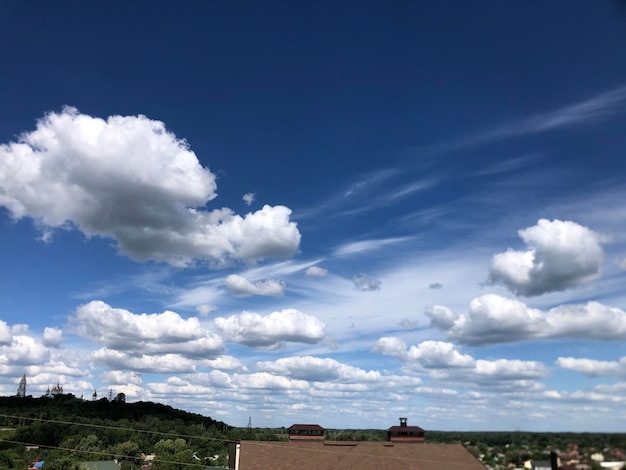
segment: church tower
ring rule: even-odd
[[[26,378],[25,374],[24,374],[20,381],[19,386],[17,392],[17,397],[23,398],[26,397]]]

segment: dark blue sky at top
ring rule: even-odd
[[[608,2],[590,9],[588,2],[307,2],[193,2],[133,2],[116,4],[73,2],[12,2],[0,6],[3,67],[0,90],[4,110],[1,124],[3,141],[20,131],[32,128],[34,118],[67,104],[94,115],[142,113],[165,122],[177,136],[187,138],[202,160],[209,160],[214,171],[227,170],[240,155],[259,159],[274,168],[288,170],[295,165],[301,171],[337,173],[376,166],[404,155],[401,149],[438,143],[474,128],[494,125],[494,118],[509,120],[550,109],[579,98],[581,89],[599,92],[621,85],[626,72],[624,53],[626,11],[621,2]],[[341,155],[326,155],[330,148]],[[346,167],[337,167],[338,156]]]

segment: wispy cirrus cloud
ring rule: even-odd
[[[343,257],[373,251],[389,245],[393,245],[411,240],[414,237],[391,237],[393,238],[375,239],[363,240],[355,242],[349,242],[336,247],[333,252],[333,256],[338,257]]]
[[[423,149],[428,152],[439,153],[470,147],[476,147],[512,138],[541,133],[584,124],[604,119],[621,112],[626,108],[626,86],[621,86],[595,95],[587,99],[561,108],[557,110],[536,115],[500,126],[466,135],[446,143]]]

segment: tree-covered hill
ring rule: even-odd
[[[221,429],[226,424],[198,414],[191,413],[166,405],[150,402],[142,402],[126,403],[122,395],[117,395],[115,399],[109,400],[105,398],[95,401],[88,401],[77,398],[70,394],[64,394],[53,398],[45,397],[36,398],[30,397],[21,398],[15,397],[0,397],[0,413],[7,415],[18,415],[27,418],[33,418],[68,421],[98,419],[119,420],[124,419],[138,423],[148,416],[167,421],[178,421],[188,424],[199,424],[206,427],[215,426]]]
[[[190,468],[187,464],[225,464],[227,456],[227,441],[232,437],[225,423],[198,414],[186,412],[166,405],[149,402],[126,403],[122,394],[113,400],[103,399],[95,401],[86,401],[67,394],[57,396],[36,398],[0,397],[0,468],[25,468],[25,464],[33,460],[42,459],[46,461],[46,470],[67,469],[77,468],[77,462],[87,460],[101,460],[117,458],[122,461],[125,469],[140,468],[142,454],[157,453],[158,457],[153,469]],[[27,445],[39,447],[27,452]]]

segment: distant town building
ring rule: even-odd
[[[324,428],[319,425],[315,424],[294,424],[288,428],[289,440],[324,440]]]
[[[54,397],[58,395],[62,395],[63,393],[63,388],[60,384],[59,382],[52,388],[51,393],[53,397]]]
[[[59,395],[63,395],[63,388],[60,384],[60,382],[56,382],[58,383],[50,389],[49,386],[44,396],[48,398],[53,398]]]
[[[400,418],[400,425],[390,427],[387,431],[387,437],[388,441],[396,443],[404,442],[409,443],[420,442],[424,442],[425,438],[425,430],[418,426],[407,426],[407,418]]]
[[[26,397],[26,375],[24,374],[20,381],[17,392],[16,396],[22,398]]]

